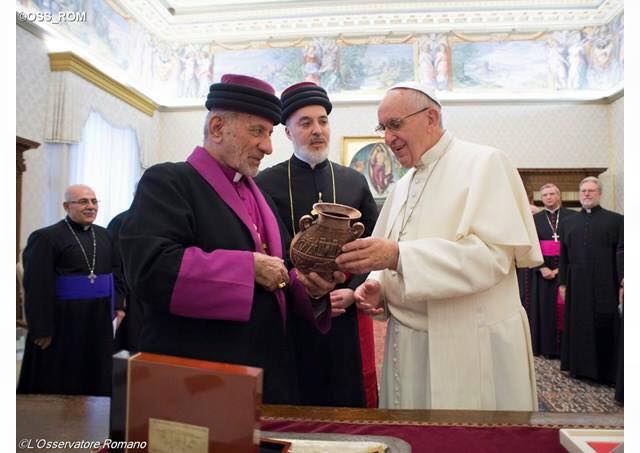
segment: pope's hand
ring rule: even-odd
[[[359,239],[345,244],[342,248],[342,252],[335,260],[339,268],[345,271],[357,274],[367,273],[376,270],[381,270],[388,269],[397,270],[399,251],[398,243],[392,240],[381,238],[367,237],[369,238]]]
[[[375,316],[384,313],[384,307],[382,307],[382,289],[380,283],[375,280],[368,279],[364,283],[357,287],[354,293],[357,308],[363,311],[370,316]]]

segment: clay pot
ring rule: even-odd
[[[361,213],[356,209],[345,205],[330,203],[315,203],[312,208],[318,215],[316,222],[311,215],[306,215],[300,218],[299,223],[300,230],[293,238],[290,248],[290,257],[295,267],[303,273],[315,272],[327,280],[332,280],[333,271],[339,270],[334,260],[340,253],[343,245],[360,237],[364,231],[364,226],[360,221],[351,225],[352,221],[361,217]]]

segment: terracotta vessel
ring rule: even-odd
[[[341,246],[358,238],[364,233],[364,225],[360,222],[350,223],[361,217],[361,213],[356,209],[345,205],[329,203],[317,203],[313,205],[313,210],[318,213],[318,218],[315,222],[312,216],[306,215],[299,219],[300,231],[294,236],[290,248],[290,258],[297,269],[306,274],[314,271],[327,280],[331,280],[333,271],[339,270],[334,260],[341,252]]]

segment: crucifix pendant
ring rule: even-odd
[[[91,284],[94,284],[97,277],[94,273],[92,270],[88,276],[89,279]]]
[[[557,233],[553,232],[555,233],[552,236],[553,240],[556,242],[558,242],[559,237]]]

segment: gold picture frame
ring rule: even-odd
[[[344,136],[342,140],[341,161],[343,165],[354,169],[362,174],[366,179],[373,197],[380,204],[384,201],[397,181],[406,171],[396,160],[391,149],[384,143],[384,138],[377,136]]]

